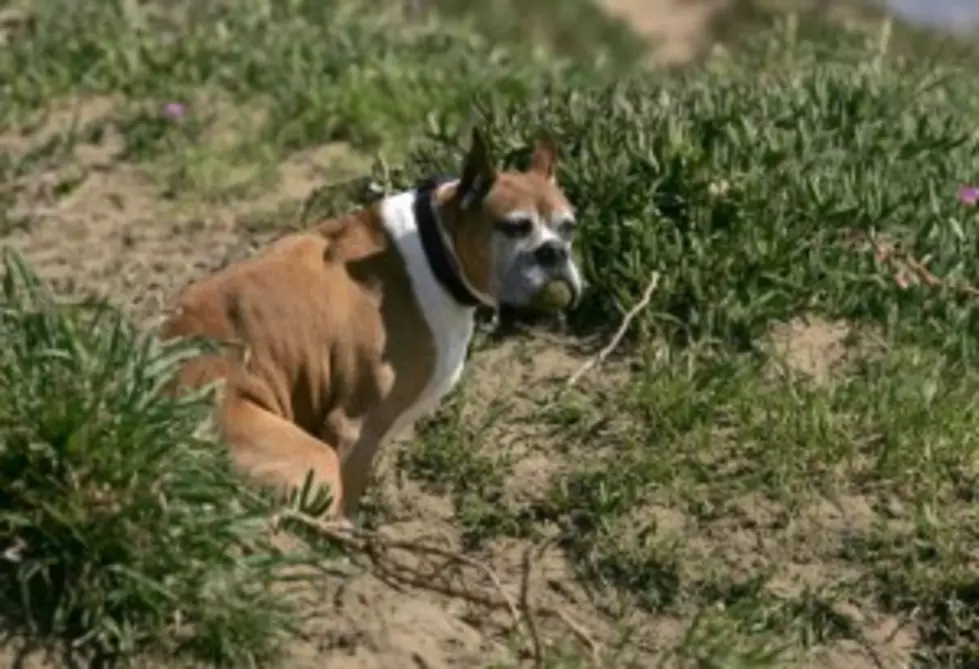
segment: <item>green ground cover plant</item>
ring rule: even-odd
[[[8,630],[29,638],[64,640],[63,654],[85,658],[94,666],[110,666],[121,657],[142,654],[179,658],[189,656],[219,664],[236,664],[270,656],[294,624],[288,602],[269,590],[290,562],[275,557],[265,529],[272,506],[242,488],[220,448],[205,431],[209,393],[170,397],[164,392],[180,361],[204,349],[183,342],[162,346],[149,334],[139,334],[124,316],[107,304],[56,304],[17,254],[5,251],[2,278],[4,288],[0,319],[2,394],[0,418],[0,467],[3,479],[1,533],[4,549],[0,570],[3,621]]]

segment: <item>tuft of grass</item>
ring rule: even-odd
[[[496,534],[517,532],[516,519],[508,513],[503,499],[505,478],[509,464],[501,454],[487,453],[485,447],[492,438],[491,427],[508,413],[505,405],[491,407],[479,418],[462,414],[466,405],[464,389],[452,397],[440,410],[436,417],[420,425],[416,436],[417,446],[400,454],[398,468],[403,474],[426,483],[432,491],[451,497],[455,507],[457,520],[467,546],[476,546],[483,538]]]
[[[0,612],[5,628],[63,651],[68,658],[83,658],[93,666],[107,666],[142,656],[201,661],[217,666],[240,666],[272,658],[296,629],[289,602],[273,590],[290,563],[275,554],[266,538],[270,505],[244,488],[206,426],[211,403],[208,391],[178,396],[166,392],[181,361],[201,351],[201,343],[160,344],[152,335],[139,333],[120,313],[104,303],[62,304],[54,302],[19,255],[4,251],[0,313],[0,473],[0,586],[4,603]]]

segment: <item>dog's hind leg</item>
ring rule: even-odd
[[[244,397],[229,397],[222,410],[223,433],[233,460],[240,471],[260,485],[273,488],[284,495],[303,488],[311,472],[313,489],[324,485],[328,486],[331,499],[327,515],[336,519],[343,510],[343,492],[340,463],[334,448],[310,435],[291,422],[267,410],[258,404]]]

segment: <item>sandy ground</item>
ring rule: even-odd
[[[715,16],[729,6],[729,0],[600,0],[610,13],[621,18],[631,24],[635,30],[649,39],[656,60],[669,63],[689,61],[706,47],[711,22]]]

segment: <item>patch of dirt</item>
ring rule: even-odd
[[[0,232],[6,232],[2,243],[23,253],[38,273],[64,295],[92,294],[109,297],[143,324],[160,316],[168,298],[189,281],[232,260],[249,255],[264,242],[291,226],[303,200],[327,179],[346,176],[354,165],[360,166],[365,160],[340,143],[300,152],[278,166],[279,180],[256,196],[223,206],[165,196],[165,191],[146,170],[119,161],[125,144],[111,121],[105,125],[96,142],[80,142],[36,164],[12,184],[14,203]],[[0,148],[20,156],[58,139],[67,129],[107,118],[113,109],[113,100],[100,98],[83,104],[64,101],[53,106],[42,123],[29,134],[19,129],[0,135]]]
[[[730,0],[600,0],[609,13],[626,21],[640,34],[650,41],[654,60],[664,63],[680,63],[690,61],[710,47],[711,27],[716,16],[730,7]]]
[[[323,585],[331,599],[319,604],[324,616],[322,641],[297,647],[288,666],[312,669],[324,665],[346,669],[383,669],[406,666],[446,669],[493,666],[533,666],[531,633],[542,646],[582,646],[586,638],[601,642],[614,639],[624,623],[599,611],[591,595],[575,582],[570,564],[555,546],[499,537],[466,556],[491,569],[494,577],[470,563],[455,571],[443,567],[422,569],[432,579],[420,588],[392,587],[392,582],[375,572],[358,571],[346,580]],[[587,358],[569,343],[516,337],[475,353],[470,362],[465,411],[474,420],[503,401],[507,404],[507,420],[491,426],[493,449],[513,464],[507,475],[509,495],[523,499],[540,493],[566,462],[556,451],[555,436],[523,419],[536,412]],[[395,469],[398,452],[411,446],[410,433],[382,453],[371,497],[381,508],[383,534],[400,542],[416,542],[463,551],[452,502],[412,480],[403,480]],[[501,601],[499,587],[522,614],[530,610],[535,630],[516,625],[506,606],[487,607],[472,603],[470,596]],[[651,657],[620,657],[621,666],[645,666]],[[460,597],[438,592],[445,585],[470,594]],[[398,554],[416,569],[421,563],[408,554]],[[647,618],[641,622],[650,630],[653,622]],[[522,640],[514,645],[514,629]]]
[[[587,357],[569,341],[550,341],[539,339],[518,338],[505,341],[476,355],[468,383],[473,399],[467,406],[468,411],[486,413],[493,411],[490,403],[505,402],[506,419],[497,423],[489,438],[500,449],[499,453],[512,462],[506,484],[507,498],[513,501],[534,499],[547,489],[552,479],[568,463],[559,452],[559,436],[538,420],[532,420],[556,395],[567,377],[580,367]]]
[[[326,578],[319,587],[304,595],[314,620],[307,628],[309,641],[293,645],[283,666],[310,669],[326,666],[344,669],[386,669],[390,667],[427,667],[443,669],[484,665],[488,660],[506,660],[508,655],[507,648],[488,633],[490,627],[497,626],[497,634],[506,620],[477,611],[462,599],[406,589],[400,591],[368,571],[357,567],[351,567],[343,574]],[[432,527],[423,527],[421,523],[406,522],[388,527],[384,534],[405,541],[421,539],[432,542]]]
[[[893,616],[879,615],[868,615],[866,608],[849,605],[838,605],[838,612],[855,622],[864,632],[861,640],[841,640],[829,647],[818,652],[807,662],[802,664],[803,669],[874,669],[910,666],[917,640],[912,628],[906,621]]]
[[[796,318],[789,322],[776,325],[769,334],[770,349],[775,363],[781,363],[787,372],[808,377],[818,384],[824,384],[832,380],[833,374],[839,367],[850,359],[868,354],[871,347],[852,326],[844,322],[831,322],[815,316]]]

